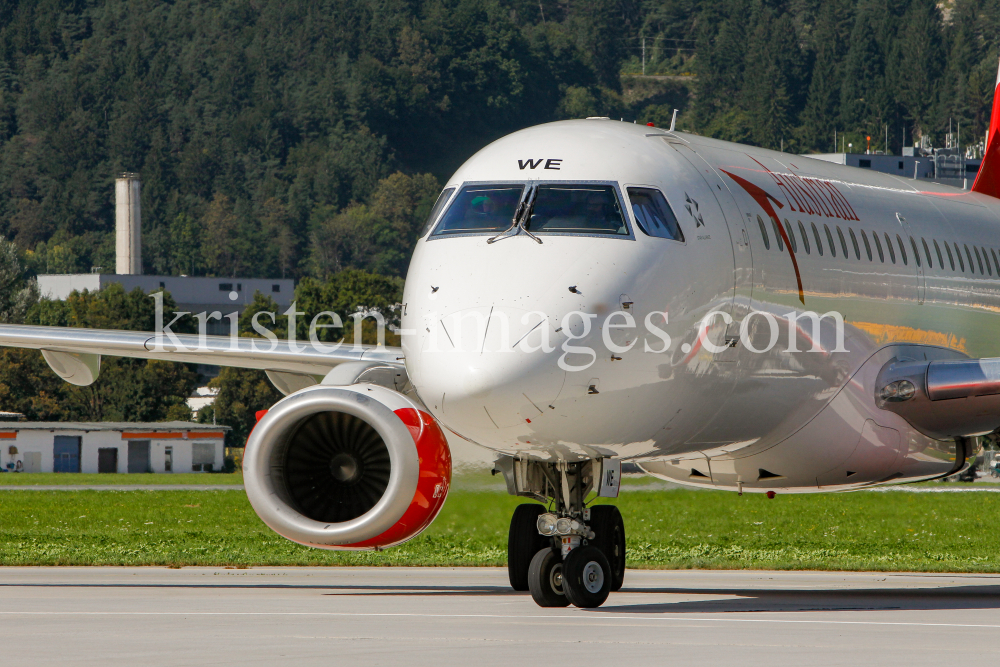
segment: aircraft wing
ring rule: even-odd
[[[0,325],[0,346],[40,350],[51,368],[66,381],[82,386],[92,384],[98,376],[101,356],[113,356],[215,365],[264,370],[278,390],[286,394],[316,383],[336,367],[346,365],[343,369],[345,376],[353,373],[357,375],[373,368],[392,369],[405,376],[401,348],[387,347],[324,344],[322,349],[307,342],[257,338],[176,334],[25,325]]]
[[[883,367],[876,382],[876,403],[883,409],[897,413],[922,432],[932,437],[941,438],[989,434],[1000,427],[1000,358],[920,361],[891,361]]]

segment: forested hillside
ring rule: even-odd
[[[915,137],[926,135],[938,146],[942,146],[950,124],[955,135],[961,124],[963,146],[981,141],[986,131],[997,70],[997,42],[1000,37],[1000,4],[993,0],[961,0],[937,3],[930,0],[795,0],[785,3],[726,0],[705,3],[685,31],[697,42],[691,70],[697,77],[693,126],[702,133],[742,142],[800,152],[833,152],[834,130],[860,150],[870,135],[872,150],[901,151],[904,133],[909,146]],[[681,27],[649,16],[646,31],[658,26],[677,32]]]
[[[28,264],[40,272],[89,271],[92,266],[113,267],[113,177],[120,171],[138,171],[143,181],[144,266],[147,272],[221,275],[324,276],[347,265],[399,275],[405,270],[415,228],[438,192],[438,180],[486,142],[521,127],[580,112],[607,90],[618,88],[618,45],[629,26],[614,3],[465,0],[314,0],[204,1],[96,0],[60,1],[6,2],[0,10],[0,210],[4,234],[28,253]],[[560,105],[569,94],[573,109],[563,114]]]
[[[599,115],[666,122],[673,107],[682,108],[681,128],[719,137],[802,152],[832,150],[834,129],[857,140],[870,133],[880,150],[888,128],[889,148],[898,152],[903,136],[928,134],[939,144],[951,118],[968,139],[982,137],[992,96],[1000,18],[997,0],[968,0],[937,5],[931,0],[361,0],[133,0],[10,1],[0,6],[0,230],[25,253],[26,264],[36,272],[66,272],[113,266],[112,181],[119,171],[139,171],[143,180],[144,265],[147,272],[202,275],[327,276],[349,266],[402,277],[417,229],[444,177],[480,146],[514,129],[559,118]],[[642,77],[643,42],[647,77]]]

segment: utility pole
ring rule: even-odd
[[[837,131],[835,128],[834,137],[834,153],[838,152],[837,151],[838,140],[837,135]]]
[[[645,64],[646,60],[645,53],[646,53],[645,46],[645,38],[643,35],[642,40],[642,73],[644,77],[646,73],[646,69]]]
[[[541,21],[544,25],[545,22],[544,11],[541,0],[539,0],[539,5],[541,17]]]
[[[885,154],[887,155],[889,154],[888,137],[888,127],[886,122],[885,127]]]

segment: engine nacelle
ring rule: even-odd
[[[404,395],[379,385],[357,384],[348,386],[313,386],[297,392],[276,403],[257,423],[246,445],[243,468],[247,495],[258,516],[277,533],[302,545],[330,549],[373,549],[397,545],[417,535],[429,525],[443,506],[451,480],[451,457],[446,438],[435,420]]]

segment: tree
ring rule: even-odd
[[[747,37],[747,27],[750,23],[750,6],[748,0],[724,0],[720,3],[707,3],[699,16],[698,27],[697,57],[695,63],[695,72],[698,78],[695,114],[699,127],[708,127],[716,115],[726,113],[732,108],[742,89]]]
[[[914,0],[904,18],[899,38],[894,42],[893,65],[890,75],[897,100],[911,127],[911,136],[919,136],[928,132],[934,123],[933,113],[937,104],[935,86],[944,64],[940,13],[935,2],[926,0]]]
[[[4,349],[0,351],[0,400],[6,409],[24,413],[32,420],[145,421],[161,421],[189,414],[184,403],[197,384],[197,375],[188,365],[161,361],[103,357],[98,380],[90,386],[80,387],[66,383],[47,367],[40,353],[34,350]],[[32,306],[24,320],[30,324],[144,331],[153,331],[155,324],[154,301],[139,288],[127,293],[119,284],[113,284],[98,292],[74,292],[65,302],[42,299]],[[178,332],[192,332],[192,322],[186,320],[173,328]],[[165,293],[164,306],[167,311],[175,308],[174,301]]]
[[[829,152],[835,129],[839,127],[841,79],[841,55],[845,49],[846,35],[850,28],[850,7],[843,1],[832,0],[822,4],[812,38],[815,54],[806,102],[801,117],[800,136],[804,148]],[[834,146],[832,152],[837,152],[840,147]]]
[[[800,58],[793,25],[787,14],[778,18],[769,3],[758,1],[754,3],[752,14],[752,27],[746,61],[752,65],[745,68],[741,94],[744,108],[754,110],[748,116],[751,142],[757,145],[772,148],[777,148],[791,138],[790,128],[795,104],[791,94],[800,88]]]
[[[0,322],[7,323],[22,323],[29,309],[37,302],[39,296],[37,284],[33,279],[26,279],[25,270],[18,255],[17,250],[13,243],[0,239]]]
[[[330,206],[314,209],[310,238],[310,274],[323,280],[341,270],[352,267],[389,275],[404,275],[418,234],[440,190],[437,180],[429,173],[410,177],[398,172],[378,182],[369,204],[355,204],[340,213]]]
[[[886,61],[887,57],[885,40],[890,20],[883,0],[862,0],[858,7],[854,28],[851,34],[850,44],[845,61],[841,91],[841,110],[842,122],[848,130],[878,135],[891,112],[891,96],[887,87],[886,74]]]

